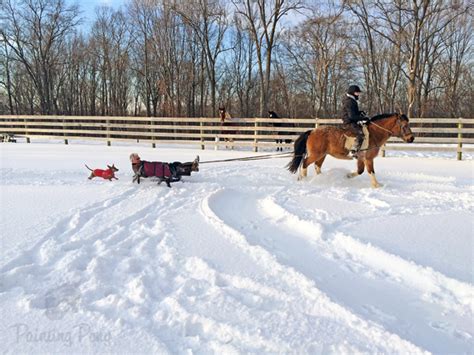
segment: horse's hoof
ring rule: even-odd
[[[359,174],[355,173],[349,173],[345,176],[348,178],[353,178]]]

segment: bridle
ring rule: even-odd
[[[398,123],[399,127],[399,131],[400,133],[395,137],[402,139],[403,141],[402,131],[405,129],[403,129],[401,120],[400,115],[395,122],[395,123],[390,129],[386,129],[386,128],[379,125],[372,121],[369,123],[381,129],[382,130],[387,132],[391,134],[389,135],[394,135],[393,129],[395,128]]]

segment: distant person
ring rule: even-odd
[[[364,111],[359,111],[358,100],[362,90],[356,85],[351,85],[348,89],[345,98],[343,99],[342,112],[341,116],[344,124],[344,128],[350,131],[356,135],[356,139],[353,146],[351,147],[350,152],[352,157],[356,157],[361,147],[364,138],[364,134],[361,126],[369,120]]]

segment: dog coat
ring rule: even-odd
[[[113,171],[110,169],[105,170],[101,169],[95,169],[94,168],[93,173],[96,177],[101,177],[105,179],[110,179],[114,177],[114,171]]]
[[[160,179],[160,183],[164,180],[169,188],[171,183],[176,182],[181,180],[181,176],[190,176],[192,171],[199,171],[198,166],[199,160],[197,156],[195,161],[186,163],[176,162],[171,163],[143,161],[131,158],[132,162],[132,168],[135,174],[133,181],[134,182],[140,183],[140,177],[146,178],[149,177],[156,177]]]
[[[143,161],[142,164],[142,170],[141,170],[143,177],[150,177],[169,178],[173,175],[170,168],[169,164],[161,162],[153,162]]]

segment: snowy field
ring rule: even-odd
[[[1,144],[1,229],[0,296],[1,315],[0,352],[5,353],[171,353],[175,354],[290,353],[305,354],[354,353],[474,353],[473,213],[473,160],[460,161],[440,155],[427,158],[399,152],[374,160],[378,179],[384,187],[372,190],[367,174],[349,180],[345,176],[356,163],[328,158],[319,177],[311,169],[307,180],[299,182],[283,168],[289,159],[203,164],[201,170],[170,188],[145,179],[141,185],[131,184],[130,152],[138,152],[144,160],[191,161],[199,153],[202,161],[253,155],[249,152],[202,150],[188,148],[84,144],[72,143],[68,146],[59,143]],[[98,169],[112,163],[119,167],[118,181],[89,180],[84,163]]]

